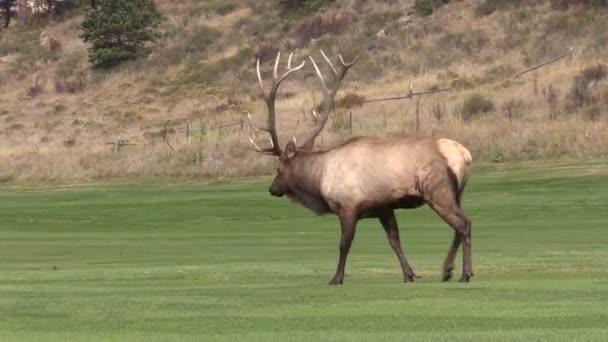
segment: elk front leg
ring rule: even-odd
[[[336,272],[335,274],[329,283],[331,285],[336,285],[343,284],[346,260],[355,234],[356,224],[356,215],[348,213],[350,214],[344,214],[340,216],[341,232],[341,237],[339,249],[339,259]]]
[[[416,277],[417,277],[410,266],[402,250],[401,245],[397,221],[393,210],[384,214],[379,217],[379,219],[386,233],[389,243],[396,255],[400,263],[402,270],[405,282],[413,282]]]

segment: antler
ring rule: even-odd
[[[279,51],[276,58],[273,73],[272,84],[268,93],[265,93],[263,82],[260,69],[260,58],[257,59],[257,73],[260,89],[266,103],[268,111],[268,120],[266,126],[256,126],[253,122],[249,113],[248,118],[251,126],[254,131],[261,130],[270,133],[270,139],[271,147],[262,148],[257,145],[250,135],[250,139],[255,151],[269,155],[281,156],[282,152],[278,139],[276,128],[276,115],[275,106],[276,94],[280,84],[284,80],[291,74],[303,68],[306,61],[303,61],[299,66],[292,68],[291,64],[293,53],[289,55],[287,66],[287,70],[280,78],[278,75],[278,67],[281,53]]]
[[[328,85],[325,79],[312,56],[309,57],[321,82],[323,96],[322,111],[319,125],[317,126],[299,149],[309,151],[313,148],[315,139],[323,129],[329,117],[329,115],[334,104],[334,99],[342,81],[351,67],[356,63],[360,56],[360,55],[350,62],[345,62],[341,54],[338,54],[341,69],[337,70],[334,65],[324,52],[322,49],[320,51],[323,57],[331,69],[332,81],[331,86]],[[313,109],[313,115],[317,117],[319,116]]]

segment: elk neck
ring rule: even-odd
[[[324,168],[325,158],[325,152],[299,152],[292,160],[293,183],[290,187],[289,198],[301,204],[319,215],[329,213],[331,211],[322,196],[320,186]]]

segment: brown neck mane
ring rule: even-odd
[[[320,183],[323,170],[324,157],[323,159],[324,152],[298,152],[291,162],[295,163],[293,167],[294,172],[293,176],[294,184],[287,193],[287,197],[309,209],[318,215],[326,214],[331,212],[327,204],[321,194]]]

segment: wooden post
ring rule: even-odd
[[[26,27],[30,25],[30,15],[29,10],[30,12],[29,6],[27,0],[19,0],[18,3],[18,20],[19,24],[23,27]]]
[[[186,139],[188,143],[190,140],[190,122],[187,122],[186,127],[185,133],[186,135]]]
[[[352,137],[353,132],[352,115],[352,111],[350,111],[349,114],[349,124],[350,134]]]
[[[115,141],[114,144],[114,153],[117,154],[120,152],[121,144],[121,140],[119,136]]]
[[[416,110],[415,125],[416,133],[419,133],[420,128],[419,111],[420,98],[418,98],[416,104]]]
[[[242,131],[244,128],[244,120],[241,116],[240,121],[240,130]]]
[[[406,125],[407,111],[404,110],[402,116],[402,134],[405,134],[406,130]]]

